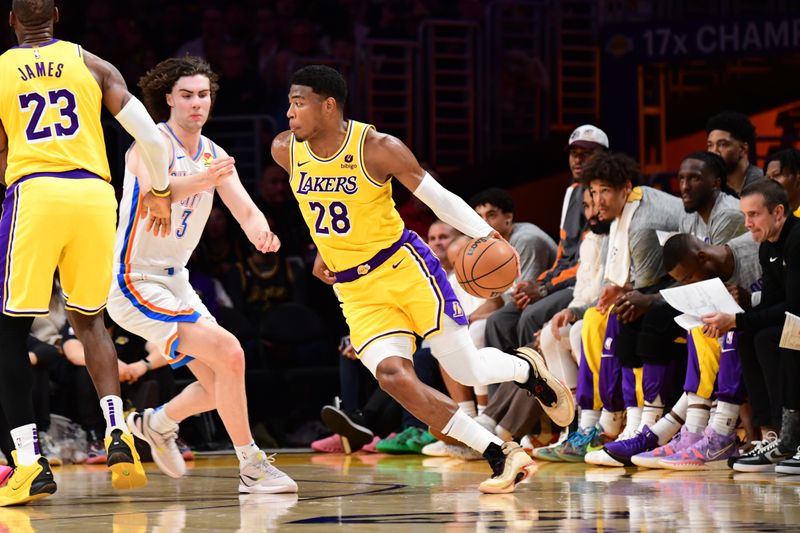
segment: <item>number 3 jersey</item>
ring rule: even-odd
[[[381,184],[368,174],[364,164],[364,142],[371,125],[349,120],[345,140],[333,156],[324,159],[313,153],[307,142],[300,142],[292,135],[291,141],[290,160],[291,169],[290,184],[313,239],[326,265],[335,273],[364,263],[381,250],[394,244],[402,235],[404,224],[395,208],[392,197],[391,180]]]
[[[84,169],[110,182],[110,175],[100,117],[102,94],[100,87],[84,62],[83,51],[79,45],[65,41],[53,40],[37,46],[15,47],[0,55],[0,119],[9,138],[8,165],[5,180],[8,187],[21,177],[37,174],[49,174]]]
[[[185,267],[200,239],[213,205],[215,188],[211,187],[179,201],[173,201],[171,214],[172,222],[171,232],[167,237],[155,236],[146,230],[148,219],[141,219],[141,193],[138,180],[126,164],[122,198],[120,202],[119,217],[115,247],[115,274],[119,275],[128,272],[139,272],[136,267],[143,267],[148,271],[163,269],[178,269]],[[206,170],[211,161],[217,157],[217,149],[214,143],[202,135],[197,149],[185,149],[166,123],[160,123],[158,128],[168,136],[171,145],[170,176],[194,175]]]

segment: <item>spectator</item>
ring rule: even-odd
[[[763,177],[763,171],[749,162],[749,152],[755,148],[755,128],[746,116],[737,112],[726,111],[711,117],[706,124],[707,140],[707,151],[716,153],[724,159],[727,169],[727,183],[736,194],[740,194],[743,188],[749,184]]]

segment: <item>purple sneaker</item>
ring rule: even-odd
[[[691,447],[703,437],[702,433],[693,433],[688,430],[686,426],[683,426],[680,432],[675,435],[669,442],[652,450],[635,455],[630,459],[634,465],[647,468],[663,468],[659,463],[661,459],[665,458]]]
[[[605,466],[632,466],[631,460],[632,456],[648,451],[652,450],[658,446],[658,436],[654,433],[645,425],[640,433],[631,438],[623,440],[618,440],[607,444],[600,450],[588,453],[585,457],[585,462],[587,463]]]
[[[684,471],[691,470],[708,470],[718,468],[727,468],[727,459],[737,453],[736,440],[735,434],[721,435],[708,426],[703,433],[703,438],[690,447],[682,451],[661,460],[660,464],[662,468]]]

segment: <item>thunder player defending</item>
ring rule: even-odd
[[[158,175],[151,192],[140,201],[153,212],[149,223],[157,232],[169,226],[167,156],[156,127],[141,103],[129,93],[117,68],[72,43],[53,39],[53,26],[59,15],[51,0],[14,0],[9,20],[20,44],[0,56],[0,174],[8,185],[0,226],[0,401],[14,441],[16,470],[0,490],[0,506],[22,504],[55,493],[56,487],[48,462],[40,454],[32,400],[32,374],[26,342],[34,316],[47,315],[54,272],[58,267],[69,319],[87,352],[87,366],[92,376],[107,424],[105,444],[114,488],[131,488],[144,485],[147,480],[124,422],[115,349],[105,328],[102,312],[111,280],[116,204],[100,121],[101,104],[105,106],[142,147],[143,161],[149,172]]]
[[[217,90],[217,77],[206,62],[198,57],[187,57],[164,60],[140,79],[144,100],[154,119],[161,120],[162,142],[172,156],[170,164],[173,226],[167,239],[157,239],[139,224],[140,195],[151,188],[152,179],[142,161],[138,143],[128,151],[115,252],[115,280],[109,293],[108,310],[112,319],[125,329],[157,344],[174,369],[187,364],[199,381],[192,383],[162,408],[131,414],[127,421],[132,432],[149,443],[155,461],[162,471],[173,478],[185,473],[185,464],[175,442],[179,422],[189,416],[216,408],[236,449],[240,464],[240,492],[298,492],[293,480],[270,464],[271,460],[254,443],[250,432],[245,392],[243,351],[235,337],[218,325],[189,283],[189,274],[185,267],[201,236],[213,204],[215,190],[239,223],[250,241],[261,252],[276,252],[281,244],[241,184],[232,158],[220,147],[201,134]]]
[[[396,138],[376,132],[372,126],[343,118],[343,107],[348,89],[340,73],[328,67],[315,65],[299,69],[292,77],[287,115],[291,130],[278,135],[271,146],[274,160],[289,172],[291,186],[319,252],[314,270],[316,276],[333,285],[342,306],[356,353],[385,390],[421,421],[484,454],[494,474],[479,486],[486,493],[511,492],[536,466],[517,443],[504,443],[460,410],[454,401],[418,381],[412,365],[415,334],[428,338],[432,352],[449,375],[467,387],[513,380],[533,393],[560,426],[569,424],[574,412],[570,391],[547,371],[542,358],[532,350],[522,349],[516,358],[493,348],[476,349],[467,332],[467,321],[437,258],[415,233],[406,230],[392,200],[390,177],[396,178],[431,208],[439,218],[470,237],[499,236],[465,202],[440,186],[419,164],[407,147]]]

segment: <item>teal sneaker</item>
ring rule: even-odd
[[[573,433],[573,438],[567,440],[561,448],[556,452],[562,461],[578,463],[584,462],[584,458],[590,446],[602,447],[603,441],[599,428],[597,426],[587,429],[578,431]]]
[[[421,454],[423,448],[427,445],[438,441],[428,430],[424,430],[416,436],[409,438],[406,442],[406,446],[414,451],[414,453]]]
[[[560,455],[561,450],[572,441],[580,437],[580,433],[576,431],[569,434],[566,439],[556,444],[545,447],[534,449],[531,455],[534,459],[538,459],[553,462],[562,462],[566,460]]]
[[[421,428],[414,427],[413,426],[405,429],[393,437],[381,440],[376,446],[377,451],[381,453],[392,454],[412,454],[419,453],[407,445],[409,439],[419,436],[423,431]]]

